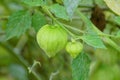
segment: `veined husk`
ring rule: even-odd
[[[55,56],[56,52],[57,53],[64,48],[67,42],[67,35],[66,31],[59,26],[58,25],[54,26],[48,25],[43,26],[38,32],[37,35],[37,41],[39,45],[45,52],[48,56],[49,57],[51,57]]]
[[[83,48],[83,46],[80,42],[76,41],[74,42],[68,42],[66,46],[66,50],[71,56],[71,57],[75,58],[79,55]]]

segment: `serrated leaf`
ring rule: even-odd
[[[44,1],[42,0],[22,0],[22,2],[30,6],[40,6],[44,4]]]
[[[82,52],[77,58],[73,59],[72,64],[72,74],[73,80],[88,80],[88,76],[90,64],[90,60],[88,56],[84,53]]]
[[[79,2],[82,0],[63,0],[64,4],[65,7],[70,19],[72,19],[73,14],[75,11],[75,10],[79,4]]]
[[[84,21],[87,28],[87,31],[88,33],[82,36],[84,37],[82,38],[87,44],[92,46],[96,48],[105,48],[105,47],[102,41],[98,35],[98,33],[102,33],[96,29],[96,28],[89,19],[80,12],[79,13],[80,18]]]
[[[50,11],[57,17],[62,19],[69,20],[69,18],[66,11],[64,7],[58,4],[53,4],[55,5],[50,6]]]
[[[13,13],[8,20],[8,23],[6,29],[6,38],[7,40],[16,36],[18,37],[22,35],[24,33],[25,33],[26,30],[31,27],[31,16],[29,12],[27,11],[19,11],[14,13]]]
[[[82,38],[87,44],[92,46],[96,48],[105,48],[105,47],[103,43],[100,38],[96,35],[87,34],[87,35],[82,36]]]
[[[42,26],[46,24],[46,20],[43,14],[39,12],[35,12],[32,17],[32,28],[33,26],[36,31],[37,32]]]
[[[108,7],[114,12],[119,15],[120,15],[120,0],[104,0]]]

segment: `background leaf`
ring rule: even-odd
[[[72,72],[73,80],[87,80],[88,76],[89,69],[90,65],[90,60],[88,56],[84,53],[82,52],[77,58],[73,59],[72,64]]]
[[[73,15],[73,14],[75,10],[79,4],[79,2],[82,0],[63,0],[64,4],[65,7],[70,18],[71,20]]]
[[[40,28],[41,27],[46,24],[46,20],[43,14],[39,12],[35,12],[32,17],[32,28],[33,26],[36,31],[37,32]]]
[[[107,6],[103,0],[95,0],[95,2],[100,8],[104,8],[107,7]],[[94,0],[93,0],[93,4],[94,2]]]
[[[14,76],[15,80],[28,80],[27,75],[27,71],[21,66],[17,64],[13,64],[9,66],[9,70],[12,76]]]
[[[118,59],[118,55],[119,53],[112,47],[108,45],[106,45],[107,48],[106,49],[102,49],[98,48],[100,49],[95,49],[95,53],[94,53],[96,58],[100,60],[99,61],[105,64],[109,65],[113,65],[117,63]]]
[[[31,17],[29,12],[27,11],[19,11],[17,12],[16,12],[9,17],[11,18],[9,18],[6,30],[6,38],[7,40],[13,37],[17,36],[18,37],[22,35],[27,29],[31,27]]]
[[[113,20],[116,24],[120,25],[120,16],[115,16],[113,19]]]
[[[120,31],[117,32],[117,37],[120,37]]]
[[[93,5],[93,0],[88,0],[90,1],[86,0],[81,0],[79,4],[79,5],[83,6],[84,5],[90,6]]]
[[[58,4],[53,4],[55,5],[50,6],[50,11],[57,17],[62,19],[69,20],[69,18],[66,11],[64,7]]]
[[[114,12],[119,15],[120,15],[120,0],[104,0],[108,7]]]
[[[30,6],[40,6],[44,4],[44,1],[42,0],[22,0],[22,2],[24,2],[26,4]]]
[[[105,48],[105,47],[102,41],[95,30],[96,27],[95,27],[89,19],[80,12],[79,11],[79,15],[84,22],[87,28],[87,32],[84,36],[83,34],[83,38],[82,38],[87,44],[92,46],[96,48]],[[98,32],[99,34],[99,31]]]

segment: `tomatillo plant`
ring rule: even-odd
[[[6,62],[10,64],[20,64],[21,67],[18,66],[14,67],[10,65],[10,71],[6,71],[4,72],[13,72],[9,74],[14,75],[16,80],[120,80],[120,63],[119,65],[120,59],[120,9],[119,0],[8,0],[10,1],[4,0],[0,0],[0,62],[0,67],[5,65],[5,69],[6,67]],[[4,59],[11,54],[16,59],[11,62],[12,58],[6,60]],[[36,68],[35,66],[38,62],[40,60],[41,66]],[[4,53],[9,53],[7,52],[11,53],[3,58],[2,56],[4,56]],[[17,76],[16,72],[21,72]],[[41,53],[45,53],[46,57]],[[33,65],[31,64],[35,58]],[[8,15],[13,12],[14,14]],[[8,2],[11,5],[7,5]],[[21,5],[15,5],[19,3]],[[8,21],[6,26],[6,20]],[[70,77],[72,73],[72,78]],[[30,74],[30,76],[26,75]],[[112,13],[115,12],[116,14]],[[71,57],[67,56],[70,55]],[[5,64],[1,64],[4,63],[5,61]],[[17,12],[14,11],[17,10]],[[0,79],[1,80],[1,74]],[[14,79],[14,77],[11,78]]]

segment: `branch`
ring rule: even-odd
[[[16,58],[25,69],[28,70],[29,64],[28,65],[27,61],[24,60],[22,56],[18,55],[13,49],[7,42],[5,43],[1,43],[0,41],[0,45],[5,48],[8,52],[10,52],[13,57]],[[41,80],[38,74],[36,74],[33,70],[31,73],[37,80]]]
[[[117,51],[120,53],[120,46],[119,46],[111,39],[108,37],[114,37],[112,35],[108,35],[102,32],[97,28],[90,22],[92,26],[93,25],[92,27],[96,32],[99,36],[100,35],[104,36],[102,39],[103,41],[112,47]],[[86,18],[78,9],[77,12],[78,13],[80,17],[85,18]]]
[[[55,76],[59,73],[59,69],[58,71],[54,72],[51,73],[50,78],[49,80],[53,80],[54,76]]]
[[[90,8],[90,9],[96,6],[92,5],[83,5],[81,4],[77,7],[80,8]],[[106,7],[99,7],[104,11],[110,11],[110,9]],[[89,9],[89,11],[90,11],[90,10]],[[83,10],[83,12],[84,12],[84,11]]]
[[[52,19],[59,25],[71,36],[75,38],[77,36],[75,35],[67,29],[65,28],[63,24],[58,21],[52,14],[49,10],[48,6],[42,6],[43,11]]]

